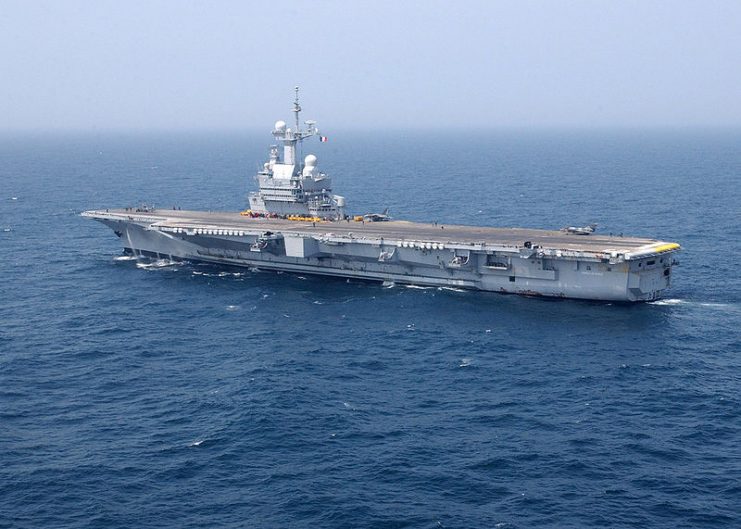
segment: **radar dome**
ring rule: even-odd
[[[317,157],[312,154],[308,154],[305,158],[304,162],[306,167],[312,167],[316,166],[317,161]]]
[[[279,132],[284,132],[286,129],[286,122],[281,120],[280,120],[275,123],[275,130]]]

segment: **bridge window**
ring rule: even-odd
[[[515,282],[515,276],[509,276],[509,282]]]

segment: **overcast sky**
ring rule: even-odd
[[[332,128],[437,127],[645,127],[741,126],[741,0],[726,1],[448,1],[272,0],[268,1],[2,0],[0,7],[0,129],[170,129],[269,128],[277,118],[289,119],[294,85],[301,85],[304,115]]]

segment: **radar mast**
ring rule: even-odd
[[[286,128],[285,122],[281,121],[277,122],[273,134],[276,139],[283,143],[283,164],[294,166],[293,174],[300,174],[300,164],[297,159],[296,152],[297,143],[302,144],[304,139],[315,135],[317,132],[315,125],[316,122],[312,120],[306,121],[307,126],[307,130],[301,130],[300,116],[301,108],[299,100],[299,86],[294,87],[295,97],[292,111],[295,115],[295,129]]]
[[[294,107],[292,111],[295,113],[296,130],[297,134],[301,132],[300,127],[300,120],[299,116],[301,109],[299,102],[299,88],[297,85],[295,88],[295,94]]]

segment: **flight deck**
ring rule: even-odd
[[[98,215],[112,218],[139,219],[146,220],[161,227],[186,228],[229,231],[242,231],[251,235],[268,231],[277,232],[290,232],[316,236],[329,235],[356,238],[434,242],[453,245],[482,244],[496,246],[524,247],[525,243],[546,249],[597,253],[606,252],[630,253],[639,249],[672,244],[653,239],[596,234],[582,235],[571,234],[558,230],[450,225],[435,223],[421,223],[406,221],[363,222],[351,220],[310,222],[293,221],[277,218],[252,218],[236,212],[215,212],[168,209],[154,209],[147,211],[123,208],[94,211]]]

